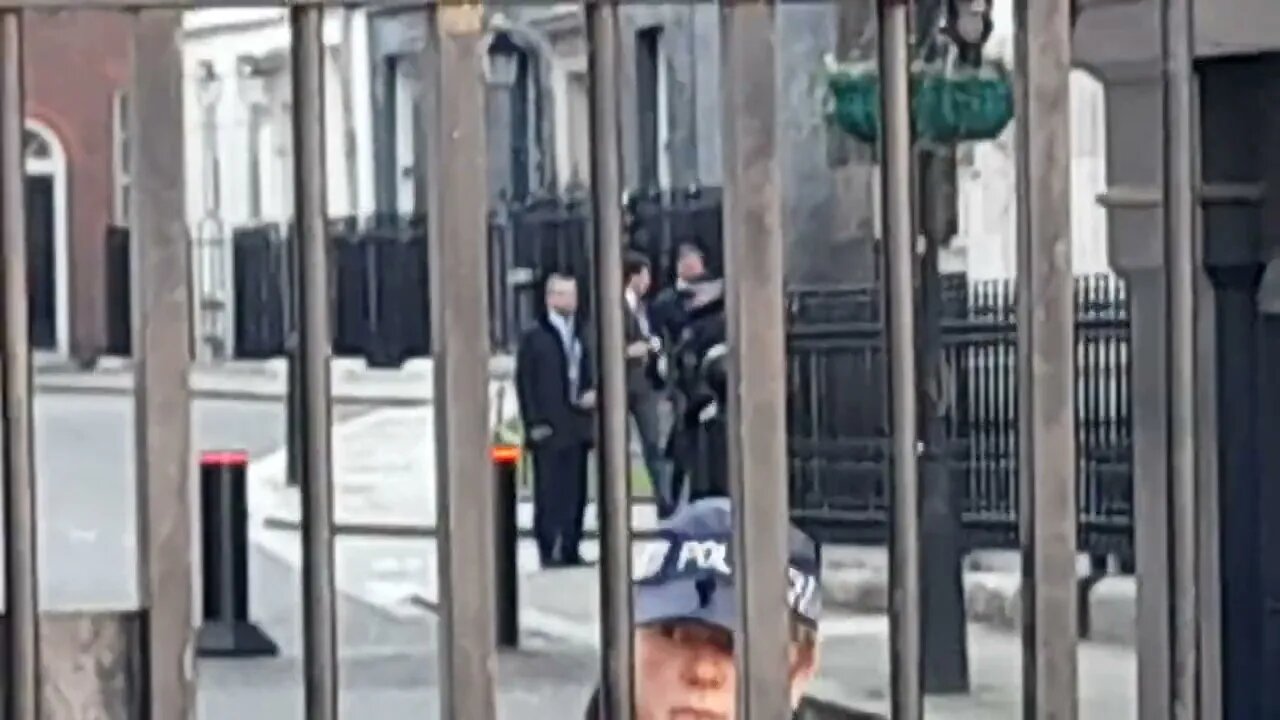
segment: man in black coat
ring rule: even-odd
[[[673,409],[673,427],[667,452],[673,460],[672,484],[691,500],[707,497],[728,496],[726,415],[727,381],[727,332],[723,281],[707,279],[692,285],[684,308],[685,318],[680,337],[667,354],[669,386]]]
[[[583,564],[580,551],[586,500],[587,458],[593,439],[595,395],[591,361],[584,333],[577,320],[578,290],[573,276],[552,273],[545,284],[546,311],[535,326],[524,334],[519,345],[516,364],[516,387],[527,447],[532,453],[534,480],[534,530],[542,565],[549,567]]]
[[[702,250],[695,244],[686,242],[679,245],[676,251],[676,276],[674,284],[659,291],[649,306],[649,318],[652,331],[662,341],[661,360],[666,367],[659,374],[674,416],[673,424],[678,427],[681,402],[678,390],[669,386],[672,355],[684,338],[686,327],[690,322],[690,307],[697,299],[699,287],[710,279]],[[687,468],[683,464],[684,453],[676,433],[670,433],[665,443],[664,482],[657,490],[671,500],[670,504],[659,499],[659,516],[664,517],[688,495],[684,480]]]
[[[692,243],[683,243],[676,250],[676,276],[674,284],[661,290],[650,305],[650,318],[655,331],[668,346],[678,341],[687,318],[686,307],[694,291],[694,286],[709,277],[702,250]]]

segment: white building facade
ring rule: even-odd
[[[184,16],[185,114],[187,129],[187,207],[193,228],[212,217],[231,227],[258,222],[288,222],[293,210],[290,62],[290,35],[287,11],[272,9],[218,9],[189,12]],[[372,210],[370,154],[361,150],[370,143],[371,112],[367,102],[369,71],[365,10],[355,9],[327,11],[324,25],[325,63],[328,209],[331,216],[358,214]]]
[[[965,271],[971,280],[1009,278],[1016,275],[1017,214],[1014,130],[1012,124],[1000,139],[962,148],[958,183],[959,233],[945,261],[950,271]],[[1077,275],[1111,273],[1107,253],[1108,234],[1106,212],[1099,199],[1106,192],[1106,126],[1104,89],[1100,82],[1084,70],[1075,69],[1070,80],[1071,209],[1073,268]],[[1013,2],[996,2],[995,25],[988,48],[991,54],[1013,63]]]
[[[197,324],[201,337],[229,344],[234,301],[230,236],[235,228],[264,223],[287,226],[293,215],[290,42],[287,11],[275,9],[210,9],[186,13],[184,23],[187,213],[196,243]],[[327,11],[324,26],[328,211],[331,218],[415,215],[433,167],[417,128],[428,104],[420,66],[425,28],[420,8],[335,9]],[[491,204],[583,187],[587,183],[590,152],[586,42],[581,4],[565,2],[503,8],[491,17],[490,60],[486,77]],[[721,185],[719,41],[718,18],[713,5],[674,4],[626,5],[622,19],[623,171],[627,188],[655,189]],[[786,94],[784,158],[790,233],[800,239],[787,261],[824,267],[836,281],[851,282],[859,273],[840,269],[869,262],[871,253],[828,254],[827,235],[862,234],[873,244],[874,229],[859,230],[846,218],[856,207],[874,207],[874,172],[866,173],[866,192],[839,191],[835,171],[827,159],[817,77],[836,32],[821,8],[790,9],[780,23],[788,34],[786,73],[795,74],[812,65],[812,76]],[[959,234],[942,258],[943,268],[979,280],[1012,277],[1016,267],[1015,175],[1011,128],[1000,140],[960,148]],[[1107,185],[1103,87],[1081,70],[1072,77],[1072,221],[1075,270],[1081,274],[1107,272],[1107,224],[1098,198]],[[1009,62],[1012,58],[1012,2],[997,3],[995,31],[988,49]]]

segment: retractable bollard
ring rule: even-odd
[[[252,657],[275,656],[279,647],[263,630],[249,620],[247,475],[248,457],[244,451],[212,451],[203,453],[200,459],[200,478],[203,569],[202,577],[203,616],[197,639],[197,654],[202,657]]]
[[[521,454],[520,447],[513,445],[494,445],[491,451],[496,486],[495,499],[495,529],[494,556],[496,613],[495,617],[496,643],[499,648],[517,648],[519,644],[519,608],[518,549],[519,530],[518,521],[517,469]]]

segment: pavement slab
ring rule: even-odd
[[[125,395],[37,393],[34,406],[37,485],[38,563],[40,603],[52,611],[119,610],[137,608],[137,521],[133,402]],[[284,442],[284,408],[282,403],[197,399],[192,405],[192,453],[205,449],[242,449],[255,459],[275,454]],[[335,425],[368,413],[368,408],[344,407],[335,410]],[[192,499],[200,497],[193,478]]]
[[[391,555],[434,557],[434,535],[436,531],[434,428],[435,418],[431,406],[382,408],[336,428],[334,437],[335,519],[339,535],[382,540]],[[831,546],[824,553],[824,599],[828,605],[848,612],[884,613],[888,606],[887,555],[883,547]],[[969,555],[964,576],[967,618],[1011,631],[1020,628],[1020,557],[1016,552],[986,551]],[[265,458],[253,467],[251,505],[266,527],[296,531],[301,526],[298,491],[284,482],[284,456]],[[1133,644],[1136,593],[1132,582],[1106,580],[1093,588],[1090,597],[1092,639]],[[632,532],[646,536],[657,524],[655,505],[645,502],[632,506]],[[434,560],[404,584],[414,586],[415,597],[435,597]],[[529,537],[532,527],[533,503],[521,501],[517,514],[522,535]],[[596,506],[590,502],[585,513],[585,527],[589,537],[597,528]],[[494,397],[510,390],[495,382]],[[1080,559],[1082,577],[1088,570],[1087,557]],[[406,543],[389,542],[397,537]],[[520,550],[527,561],[528,550]]]
[[[360,358],[333,358],[331,365],[331,394],[335,402],[371,403],[385,405],[415,405],[432,402],[434,395],[432,358],[411,358],[398,368],[371,368]],[[282,399],[286,392],[288,363],[282,357],[259,361],[232,361],[216,363],[197,363],[192,367],[189,379],[191,392],[198,397],[247,400]],[[37,364],[34,385],[39,391],[50,394],[131,394],[135,388],[131,360],[106,359],[93,368],[85,369],[64,362],[46,361]],[[496,355],[490,361],[491,375],[496,378],[511,378],[515,364],[510,356]]]
[[[433,535],[436,529],[435,415],[432,406],[382,408],[336,427],[333,438],[335,523],[339,533],[378,535]],[[252,477],[250,501],[252,512],[271,526],[289,529],[300,528],[301,508],[299,490],[286,484],[284,453],[262,459],[251,468]],[[495,382],[491,389],[491,404],[495,407],[494,424],[515,418],[514,402],[500,403],[498,399],[514,392],[507,382]],[[657,522],[655,505],[642,501],[632,506],[633,529],[640,532],[652,530]],[[532,529],[533,503],[523,500],[517,510],[521,529],[526,532]],[[593,534],[598,527],[595,503],[587,503],[585,530]]]
[[[377,524],[417,523],[433,529],[434,471],[430,412],[426,409],[395,408],[378,411],[339,427],[335,436],[335,466],[340,498],[358,498],[348,516],[370,525],[369,532],[342,536],[339,545],[338,583],[346,591],[404,620],[431,617],[440,595],[435,536],[428,531],[414,537],[377,532]],[[598,600],[598,568],[541,570],[532,541],[520,540],[516,554],[520,576],[519,607],[523,636],[593,658],[599,647]],[[857,613],[837,604],[823,625],[823,670],[813,688],[814,697],[857,710],[888,715],[888,623],[883,613]],[[1015,717],[1020,713],[1021,641],[1016,634],[972,622],[969,632],[973,691],[965,696],[929,698],[930,717],[960,720]],[[1082,717],[1114,719],[1134,717],[1136,661],[1132,649],[1092,642],[1081,643]],[[985,600],[988,611],[1007,616],[1006,595],[1016,596],[1016,560],[999,555],[970,560],[969,584],[999,598]],[[823,560],[837,577],[869,576],[873,586],[885,568],[882,548],[833,548]],[[256,529],[255,542],[296,564],[300,559],[295,532],[265,522]],[[251,468],[254,485],[272,483],[280,468],[269,458]],[[598,545],[590,539],[584,543],[583,553],[589,560],[598,555]],[[280,505],[263,504],[265,518],[281,516]],[[639,529],[652,526],[651,516],[632,523]],[[341,492],[348,481],[358,492]],[[395,489],[408,482],[413,489]]]
[[[409,619],[395,616],[343,593],[339,603],[340,700],[344,716],[381,720],[441,717],[438,654],[439,637],[435,618],[427,615]],[[253,619],[281,646],[280,656],[274,658],[201,660],[198,665],[200,717],[212,719],[269,720],[304,717],[300,578],[295,568],[258,548],[251,555],[251,610]],[[498,693],[501,716],[535,720],[563,720],[565,707],[584,708],[595,678],[595,654],[530,633],[521,652],[504,654],[499,661]]]

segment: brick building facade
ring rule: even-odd
[[[25,54],[29,236],[33,242],[33,339],[46,349],[89,363],[105,345],[105,225],[127,214],[127,172],[122,160],[123,91],[129,76],[129,17],[121,12],[75,11],[25,16]]]

